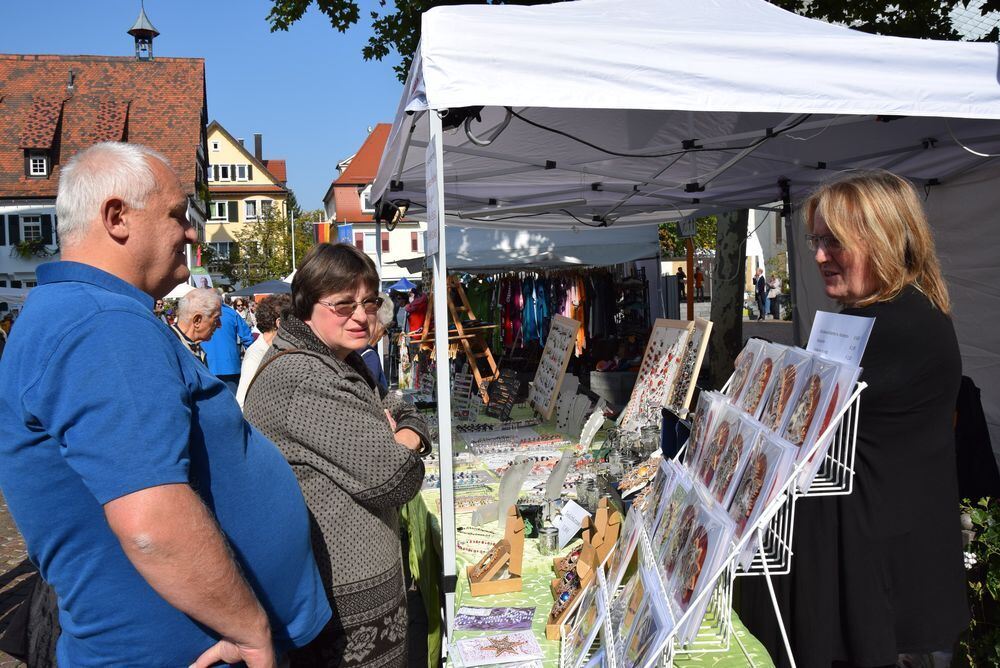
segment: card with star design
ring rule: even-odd
[[[524,662],[543,658],[543,653],[532,631],[526,630],[483,637],[460,639],[456,643],[464,666],[470,667],[475,666]]]

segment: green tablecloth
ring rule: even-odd
[[[444,603],[439,583],[443,572],[441,557],[441,532],[439,518],[439,490],[425,490],[403,508],[403,519],[410,536],[409,561],[412,577],[421,590],[428,619],[428,668],[436,668],[440,663],[443,637],[439,612]],[[545,640],[545,623],[552,604],[549,583],[554,576],[551,557],[539,554],[537,539],[526,539],[523,562],[522,592],[475,597],[470,595],[465,568],[477,562],[481,554],[456,548],[458,581],[455,599],[457,608],[463,605],[490,606],[535,607],[533,630],[545,654],[544,663],[548,666],[558,665],[559,642]],[[733,635],[728,651],[679,654],[674,658],[676,666],[763,667],[774,665],[763,646],[749,633],[734,612],[733,617]],[[482,531],[476,530],[475,540],[494,542],[503,536],[495,522],[484,526],[492,535],[482,535]],[[471,513],[456,516],[456,527],[470,526]],[[482,635],[482,632],[457,631],[451,640]],[[536,429],[541,433],[551,433],[554,429],[551,424],[541,424]],[[515,407],[511,419],[521,419],[531,414],[521,415]],[[460,531],[458,541],[460,545],[465,542]]]

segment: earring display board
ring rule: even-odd
[[[570,357],[574,350],[578,331],[581,325],[579,321],[559,315],[554,315],[549,332],[529,395],[529,402],[534,409],[547,420],[551,418],[555,404]]]
[[[659,424],[661,408],[666,405],[686,359],[688,343],[696,324],[688,321],[656,319],[647,344],[640,370],[629,401],[619,420],[619,427],[624,430],[634,431],[647,424]]]
[[[694,327],[687,342],[685,355],[673,387],[665,406],[672,410],[675,414],[683,416],[688,410],[693,394],[712,328],[712,321],[696,318],[694,322]]]
[[[489,391],[490,402],[486,407],[486,416],[504,421],[508,420],[517,395],[518,383],[515,372],[511,370],[505,370],[500,373],[499,377],[490,384]]]

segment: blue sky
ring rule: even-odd
[[[209,120],[217,120],[235,136],[244,137],[252,148],[252,133],[263,133],[264,158],[286,158],[289,184],[303,209],[320,208],[328,185],[337,174],[336,163],[355,152],[376,122],[391,122],[403,88],[392,71],[395,55],[381,62],[365,62],[359,53],[368,36],[366,17],[375,0],[360,0],[362,23],[343,35],[332,28],[325,16],[313,8],[287,32],[270,33],[266,17],[272,4],[267,0],[145,0],[146,13],[160,34],[154,42],[154,55],[205,58]],[[90,54],[124,56],[134,55],[134,42],[127,32],[138,15],[140,0],[0,0],[0,53]]]

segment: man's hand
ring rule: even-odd
[[[256,648],[238,645],[227,640],[222,640],[204,652],[190,668],[208,668],[220,662],[227,664],[234,664],[242,661],[250,668],[276,668],[276,660],[270,638],[262,647]]]

